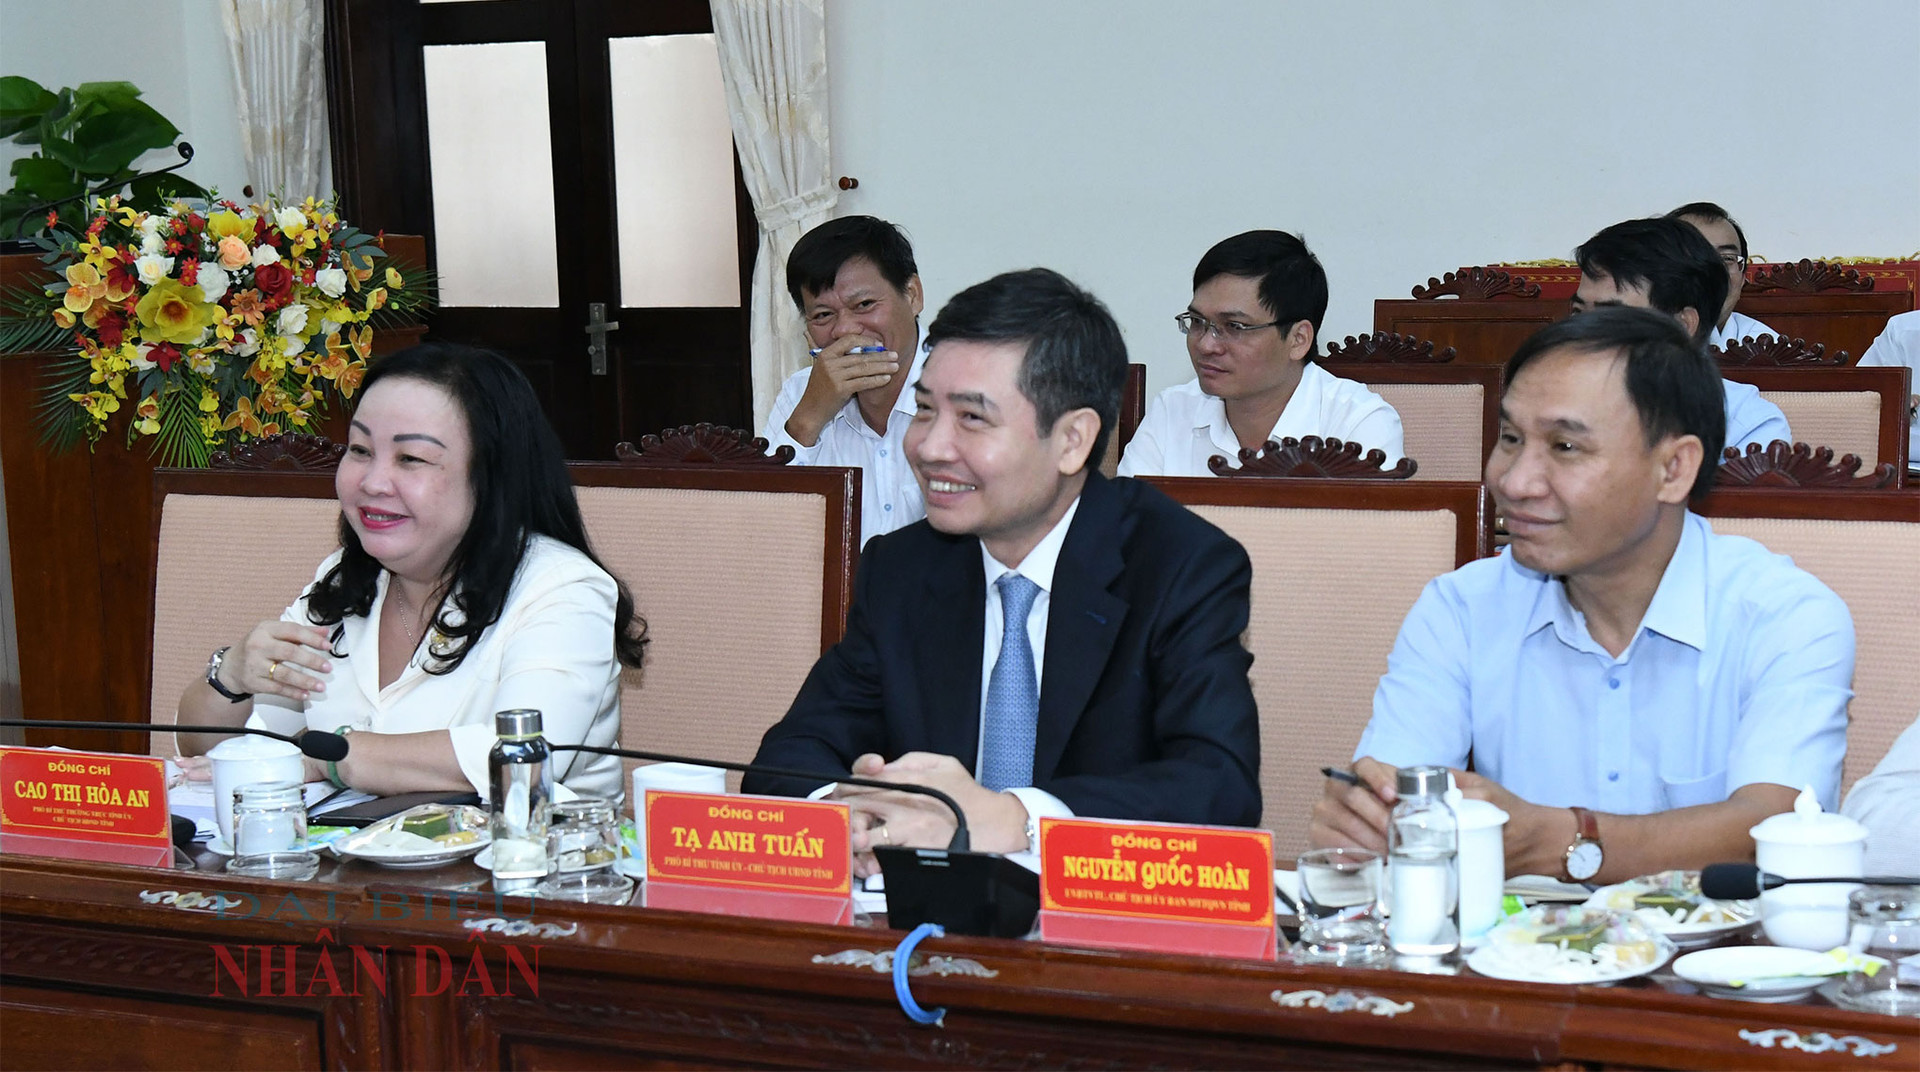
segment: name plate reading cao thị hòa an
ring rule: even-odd
[[[164,760],[155,757],[10,747],[0,749],[0,851],[155,866],[168,866],[172,858]]]
[[[646,867],[645,905],[651,907],[831,923],[852,922],[850,835],[850,809],[843,803],[770,797],[648,790],[645,795]]]
[[[1273,959],[1276,954],[1271,834],[1264,830],[1048,818],[1040,822],[1041,892],[1040,930],[1043,940],[1069,944]]]

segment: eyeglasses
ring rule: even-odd
[[[1726,251],[1721,251],[1718,256],[1724,265],[1730,268],[1744,270],[1748,263],[1748,258],[1742,254]]]
[[[1216,324],[1197,314],[1190,311],[1176,315],[1175,320],[1179,331],[1186,336],[1204,336],[1210,333],[1216,338],[1229,342],[1239,339],[1252,332],[1278,326],[1279,320],[1262,324],[1244,324],[1231,321]]]

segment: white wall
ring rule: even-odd
[[[1383,0],[1313,3],[1272,0],[828,0],[833,154],[837,173],[861,180],[839,207],[897,221],[913,239],[932,310],[958,289],[1003,270],[1039,264],[1060,269],[1110,303],[1155,391],[1192,376],[1171,318],[1188,302],[1192,266],[1211,243],[1247,228],[1272,227],[1299,232],[1327,266],[1332,294],[1322,340],[1371,331],[1373,298],[1406,296],[1412,286],[1460,265],[1564,256],[1601,226],[1701,198],[1723,203],[1743,222],[1756,255],[1771,257],[1901,255],[1920,249],[1920,2],[1891,0],[1815,5],[1792,0],[1641,0],[1570,5],[1506,1],[1469,5]]]
[[[197,183],[240,201],[246,181],[236,109],[236,82],[216,0],[0,0],[0,74],[26,76],[53,90],[90,81],[130,81],[142,90],[142,99],[174,123],[196,152],[195,160],[180,172]],[[143,169],[167,166],[179,158],[169,149],[148,153],[135,163]],[[32,154],[33,148],[0,142],[0,176],[15,158]],[[11,184],[11,177],[0,177],[0,189]]]

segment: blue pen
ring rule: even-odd
[[[848,350],[847,354],[872,354],[889,352],[885,346],[857,346]],[[810,357],[817,357],[825,348],[816,347],[809,350]]]

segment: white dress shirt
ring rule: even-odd
[[[1763,446],[1775,440],[1793,442],[1792,435],[1784,414],[1775,404],[1762,397],[1758,388],[1750,384],[1723,378],[1726,418],[1726,438],[1723,446],[1743,448],[1753,442]]]
[[[615,581],[583,554],[557,540],[538,535],[530,541],[497,621],[472,642],[462,663],[448,674],[428,674],[430,644],[423,643],[397,678],[383,689],[379,684],[379,621],[392,574],[381,571],[369,615],[346,617],[337,628],[331,672],[317,675],[328,685],[302,705],[279,696],[257,696],[253,713],[270,729],[289,734],[311,728],[331,732],[343,727],[386,735],[446,729],[462,772],[483,798],[489,791],[488,755],[496,739],[493,716],[498,711],[528,707],[542,711],[545,738],[553,742],[616,746],[620,725],[620,667],[614,649]],[[617,800],[622,792],[621,763],[614,757],[558,752],[552,759],[555,781],[577,792]],[[282,616],[282,620],[310,626],[305,592]],[[316,571],[316,582],[340,560],[338,550]]]
[[[1715,534],[1705,518],[1688,514],[1681,538],[1635,636],[1617,658],[1596,643],[1561,580],[1524,568],[1509,553],[1477,561],[1429,583],[1403,624],[1374,698],[1374,712],[1355,753],[1395,766],[1466,763],[1531,803],[1557,807],[1580,805],[1615,814],[1643,814],[1723,801],[1745,784],[1812,785],[1827,811],[1836,808],[1855,655],[1854,627],[1846,604],[1819,580],[1749,538]]]
[[[1047,629],[1051,592],[1057,561],[1080,501],[1076,498],[1061,518],[1016,567],[998,562],[982,542],[981,549],[985,580],[985,623],[981,678],[980,743],[976,753],[984,757],[987,695],[994,665],[998,660],[1004,636],[1004,613],[997,581],[1007,574],[1016,573],[1034,583],[1039,589],[1026,621],[1034,665],[1036,696],[1043,694]],[[1043,817],[1071,817],[1074,812],[1054,795],[1034,787],[1018,787],[1005,790],[1018,798],[1035,821]],[[1028,852],[1037,853],[1037,846],[1029,846]],[[974,774],[979,776],[978,760]]]
[[[858,397],[851,398],[825,426],[813,446],[802,445],[787,432],[786,423],[804,394],[813,369],[802,369],[786,379],[760,435],[769,442],[769,454],[783,445],[794,447],[793,465],[856,466],[862,470],[861,545],[871,538],[906,526],[925,517],[923,495],[904,453],[904,437],[916,411],[912,385],[920,378],[927,354],[922,331],[906,378],[890,413],[885,434],[876,433],[861,414]]]
[[[1920,395],[1920,309],[1891,317],[1880,334],[1861,357],[1858,364],[1863,367],[1891,367],[1904,366],[1913,370],[1911,389]],[[1920,413],[1913,413],[1913,403],[1910,397],[1910,433],[1909,468],[1920,466]]]
[[[1920,876],[1920,718],[1902,733],[1871,773],[1852,786],[1841,812],[1868,827],[1864,874]]]
[[[1753,318],[1737,312],[1732,312],[1724,327],[1716,327],[1710,335],[1709,344],[1715,347],[1724,348],[1731,343],[1764,335],[1769,335],[1779,339],[1779,333],[1763,323]]]
[[[1204,393],[1197,379],[1163,391],[1151,402],[1120,463],[1118,476],[1213,476],[1206,463],[1212,456],[1221,455],[1238,469],[1239,440],[1228,422],[1224,401]],[[1383,450],[1389,467],[1404,457],[1403,430],[1397,411],[1364,384],[1335,376],[1315,362],[1306,362],[1298,384],[1268,438],[1276,442],[1285,437],[1302,439],[1309,435],[1360,443],[1364,448]]]

